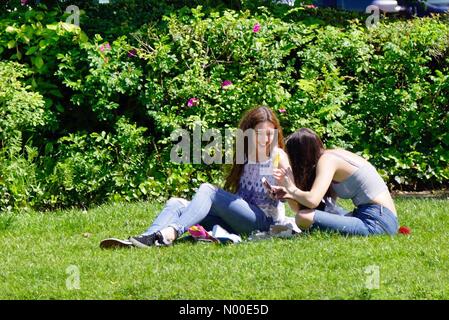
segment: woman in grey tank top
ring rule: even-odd
[[[333,150],[325,150],[322,142],[316,133],[309,129],[303,128],[290,135],[286,143],[286,150],[291,164],[292,172],[281,169],[275,170],[275,177],[279,185],[275,187],[276,196],[280,199],[292,199],[307,209],[297,211],[296,219],[297,225],[304,229],[315,229],[328,230],[350,235],[397,234],[398,224],[395,206],[386,184],[376,170],[369,162],[357,155],[348,151],[339,149]],[[352,213],[346,212],[334,204],[337,197],[351,199],[356,207]],[[323,198],[327,200],[324,208],[316,209]]]

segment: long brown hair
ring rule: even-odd
[[[304,191],[310,191],[314,182],[316,175],[316,168],[318,161],[325,149],[321,139],[315,132],[307,128],[301,128],[289,136],[286,143],[286,151],[289,157],[290,165],[291,165],[296,186]]]
[[[265,106],[260,106],[247,111],[242,118],[239,125],[239,129],[244,132],[249,129],[254,129],[257,124],[264,122],[268,122],[272,123],[277,132],[278,139],[277,144],[278,147],[284,149],[284,139],[281,126],[279,120],[271,109]],[[234,193],[237,192],[240,179],[243,172],[244,164],[240,164],[236,162],[234,152],[234,162],[229,174],[226,179],[224,187],[227,190]],[[244,153],[246,159],[248,156],[248,146],[246,142],[244,145]]]

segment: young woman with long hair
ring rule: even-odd
[[[286,151],[289,157],[292,171],[289,175],[288,169],[280,168],[273,171],[278,185],[273,187],[277,198],[294,200],[307,209],[300,210],[296,216],[296,224],[303,229],[313,229],[330,230],[349,235],[396,234],[398,227],[396,208],[387,186],[374,167],[366,160],[357,154],[341,149],[326,149],[318,135],[310,129],[302,128],[291,135],[286,142]],[[328,196],[335,199],[338,197],[346,199],[351,199],[356,207],[352,214],[337,214],[315,209],[323,198]]]
[[[273,111],[267,107],[262,106],[249,110],[243,117],[240,122],[239,128],[244,134],[252,130],[253,135],[249,135],[243,144],[244,154],[242,163],[235,161],[225,183],[225,190],[208,183],[201,184],[191,201],[179,198],[173,198],[169,199],[162,210],[147,231],[140,235],[124,240],[112,238],[103,240],[100,245],[102,248],[121,247],[149,247],[155,245],[168,245],[185,233],[191,225],[200,224],[207,230],[211,230],[214,225],[218,224],[229,232],[239,234],[248,234],[255,230],[266,231],[285,215],[284,204],[265,191],[261,181],[264,176],[270,184],[274,184],[273,168],[274,162],[279,162],[279,168],[290,170],[287,154],[282,150],[284,146],[282,131],[279,121]],[[276,154],[279,158],[275,159]]]

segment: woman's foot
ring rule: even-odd
[[[132,245],[139,248],[147,248],[153,246],[163,246],[170,245],[172,241],[166,241],[160,231],[156,232],[149,235],[142,235],[128,238]]]
[[[118,239],[114,238],[107,238],[109,239],[105,239],[100,242],[100,248],[105,249],[125,248],[133,247],[133,243],[131,241],[127,240]]]
[[[163,229],[159,232],[161,233],[164,240],[164,242],[171,243],[176,240],[177,236],[177,231],[172,227],[167,227]]]

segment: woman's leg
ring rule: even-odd
[[[105,239],[100,242],[100,247],[103,248],[134,247],[132,246],[141,247],[148,247],[157,243],[162,244],[166,243],[164,240],[171,230],[174,234],[173,228],[166,228],[180,216],[189,203],[187,200],[180,198],[170,198],[166,203],[163,209],[156,218],[148,230],[139,236],[131,237],[127,240],[125,240],[114,238],[109,238]],[[166,230],[163,234],[159,231]]]
[[[325,231],[335,231],[342,234],[347,235],[357,235],[366,236],[370,234],[369,230],[364,222],[360,219],[356,217],[347,216],[343,216],[323,211],[315,210],[313,218],[313,223],[311,227],[313,229],[317,229]]]
[[[235,233],[249,233],[255,230],[259,230],[264,231],[269,229],[270,224],[272,224],[272,219],[267,217],[261,209],[256,206],[251,205],[236,195],[217,188],[210,184],[202,184],[188,206],[183,211],[181,216],[173,222],[170,226],[174,228],[177,232],[178,236],[182,235],[190,226],[200,223],[204,220],[213,217],[221,218]]]
[[[209,213],[201,223],[208,219],[212,219],[217,218],[222,220],[224,224],[217,223],[232,233],[241,234],[249,234],[255,230],[264,231],[268,231],[270,227],[273,223],[273,219],[266,216],[265,214],[258,206],[252,205],[234,194],[225,191],[221,189],[218,189],[211,209]]]
[[[161,226],[166,224],[166,227],[153,233],[129,238],[132,245],[142,248],[155,245],[162,244],[169,245],[178,237],[182,235],[190,226],[203,222],[209,223],[219,221],[223,221],[230,228],[224,227],[238,233],[249,233],[254,230],[266,231],[273,222],[272,218],[268,218],[260,208],[251,205],[239,197],[233,194],[217,188],[210,184],[202,184],[190,202],[186,207],[181,209],[176,213],[171,209],[167,211],[167,215],[164,213],[156,226],[150,228],[147,232],[152,232]]]
[[[360,235],[364,236],[376,234],[392,234],[396,233],[397,227],[397,221],[394,216],[394,215],[387,211],[387,209],[381,206],[368,204],[360,206],[357,208],[353,216],[342,216],[318,210],[303,210],[298,213],[296,217],[296,221],[299,226],[305,229],[317,229],[327,231],[334,231],[346,235]]]
[[[386,234],[393,235],[397,233],[398,229],[398,221],[396,215],[388,209],[381,205],[375,204],[365,204],[357,207],[355,211],[354,215],[363,221],[369,230],[370,234]]]
[[[167,227],[180,217],[185,209],[188,205],[190,201],[180,198],[170,198],[166,203],[163,209],[156,218],[152,224],[143,235],[149,235],[161,230]]]
[[[236,231],[231,227],[221,218],[217,216],[215,216],[209,213],[204,219],[199,222],[200,225],[204,227],[207,231],[212,231],[214,226],[217,225],[221,226],[223,228],[230,233],[236,233]]]

